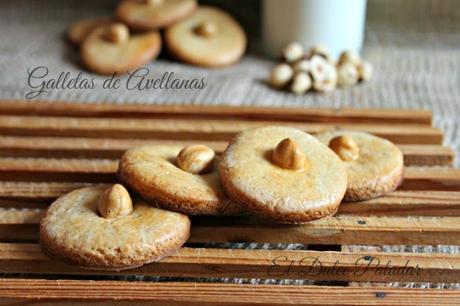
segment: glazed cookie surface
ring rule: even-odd
[[[101,17],[102,18],[87,19],[75,22],[69,28],[67,32],[67,36],[70,42],[77,44],[81,44],[85,39],[94,29],[98,27],[107,25],[113,22],[110,18],[106,17],[107,18]]]
[[[131,35],[128,29],[124,24],[117,23],[113,23],[108,25],[98,27],[91,32],[82,44],[80,50],[82,61],[89,70],[101,74],[110,75],[114,73],[124,73],[138,68],[157,57],[161,49],[161,37],[159,33],[155,31]]]
[[[167,28],[165,32],[165,42],[169,50],[173,56],[186,63],[194,65],[210,67],[216,67],[225,66],[237,62],[243,54],[246,48],[246,36],[244,31],[235,19],[222,10],[211,7],[200,7],[193,15]]]
[[[327,145],[336,152],[345,164],[348,175],[348,188],[345,196],[345,200],[350,201],[358,201],[376,198],[394,190],[400,185],[403,179],[403,172],[404,166],[403,159],[403,155],[397,146],[387,140],[367,133],[350,131],[333,131],[315,135],[323,144]]]
[[[116,15],[119,20],[127,24],[131,28],[138,30],[151,30],[165,27],[177,22],[190,15],[197,9],[197,0],[125,0],[119,4],[116,10]]]
[[[194,215],[232,215],[241,213],[240,207],[225,196],[217,169],[218,157],[212,161],[212,168],[209,173],[198,174],[183,170],[178,165],[177,158],[183,148],[179,146],[158,145],[134,148],[126,151],[119,162],[118,175],[120,180],[148,200],[155,201],[163,208]],[[182,163],[184,168],[187,163]]]
[[[59,198],[49,207],[40,224],[40,244],[45,253],[53,257],[59,258],[68,263],[91,269],[112,270],[119,270],[136,267],[158,260],[173,253],[181,247],[189,237],[190,227],[190,219],[185,215],[156,208],[140,201],[133,204],[131,208],[123,211],[115,211],[113,206],[107,206],[109,215],[102,215],[98,213],[101,197],[105,196],[119,201],[120,194],[118,192],[107,195],[107,187],[88,187],[73,191]],[[129,205],[131,201],[129,195],[121,205]],[[127,192],[121,185],[114,185],[123,189]],[[117,213],[121,215],[117,217],[112,214]]]
[[[219,168],[225,190],[229,196],[239,202],[252,213],[283,223],[301,223],[325,217],[334,214],[337,210],[345,192],[347,184],[347,177],[344,166],[338,157],[329,149],[312,136],[300,130],[284,127],[270,126],[246,131],[239,134],[232,140],[224,154]]]

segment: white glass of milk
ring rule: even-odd
[[[263,39],[263,43],[267,54],[271,56],[279,56],[281,50],[286,44],[296,41],[300,43],[306,48],[319,44],[324,45],[330,49],[332,56],[337,57],[344,49],[351,49],[359,52],[361,50],[364,36],[364,30],[366,6],[366,0],[264,0],[263,5],[263,27],[262,31]]]

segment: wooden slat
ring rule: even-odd
[[[146,139],[126,139],[66,137],[36,137],[0,136],[0,156],[5,157],[28,157],[51,158],[101,158],[116,159],[120,157],[124,151],[132,147],[150,144],[167,144],[183,146],[199,143],[206,145],[214,149],[217,153],[221,153],[227,146],[227,142],[223,141],[170,140]],[[426,165],[433,166],[452,165],[454,158],[454,152],[451,148],[440,145],[408,145],[400,144],[399,147],[403,153],[405,165]]]
[[[422,110],[382,109],[321,108],[287,107],[226,106],[222,105],[217,106],[197,105],[161,105],[131,104],[97,104],[36,101],[7,101],[3,100],[0,104],[0,114],[37,116],[35,115],[50,116],[108,117],[123,118],[133,117],[156,118],[193,118],[224,119],[238,119],[251,120],[256,119],[290,121],[317,122],[390,123],[415,123],[431,125],[432,120],[431,111]]]
[[[273,122],[263,121],[212,120],[182,119],[135,119],[101,118],[57,117],[38,117],[22,116],[0,115],[0,134],[7,135],[40,136],[94,137],[158,139],[188,139],[211,140],[229,140],[238,132],[249,129],[273,124]],[[312,133],[340,129],[364,131],[386,138],[396,143],[405,144],[441,144],[443,136],[440,129],[426,125],[414,124],[390,124],[386,125],[372,124],[339,123],[335,124],[327,123],[303,123],[283,122],[282,125],[297,128]]]
[[[115,182],[116,178],[115,174],[118,166],[118,161],[105,159],[56,159],[34,158],[0,158],[0,181],[32,181],[55,182],[59,181],[64,182],[85,182],[104,183]],[[460,191],[460,169],[447,168],[441,167],[406,167],[404,174],[404,181],[399,189],[402,190],[427,190]]]
[[[135,305],[142,306],[147,305],[176,306],[209,306],[256,305],[260,306],[273,305],[353,305],[357,306],[372,305],[438,306],[456,305],[460,297],[460,291],[456,290],[392,288],[384,287],[360,288],[321,286],[269,285],[201,283],[162,282],[158,283],[115,281],[56,280],[32,279],[0,279],[0,305],[23,305],[27,304],[40,305],[74,305],[79,302],[88,305]]]
[[[17,200],[26,200],[36,202],[46,202],[46,206],[51,201],[64,194],[76,189],[89,186],[93,186],[96,184],[73,182],[0,182],[0,199],[8,199],[12,201]]]
[[[89,186],[93,186],[96,184],[73,182],[0,182],[0,198],[2,199],[38,201],[42,202],[45,201],[51,201],[64,194],[76,189]]]
[[[115,173],[118,166],[118,161],[114,160],[100,159],[54,159],[32,158],[0,158],[0,180],[7,181],[66,182],[85,182],[102,183],[115,182],[116,178]]]
[[[404,181],[399,190],[443,190],[460,191],[460,169],[456,168],[434,167],[407,167],[404,171]]]
[[[426,244],[460,244],[460,217],[387,217],[340,215],[337,216],[315,221],[302,225],[286,225],[272,224],[252,218],[237,217],[233,218],[217,218],[195,217],[193,221],[192,234],[189,242],[241,242],[325,244]],[[38,224],[44,212],[44,209],[12,209],[0,208],[0,239],[10,241],[14,239],[37,239],[38,231]],[[21,228],[25,227],[21,233],[13,232]]]
[[[455,159],[455,153],[453,149],[449,147],[445,146],[433,145],[398,145],[404,156],[404,164],[407,166],[447,166],[451,166]]]
[[[365,216],[370,215],[393,216],[460,216],[460,192],[430,191],[396,191],[379,198],[366,201],[342,203],[339,209],[338,215],[344,214]],[[0,182],[0,206],[18,208],[46,207],[53,200],[62,195],[78,188],[89,186],[94,184],[87,183],[69,182],[65,183],[51,182]]]
[[[206,145],[214,149],[217,153],[221,153],[226,147],[228,142],[224,141],[207,141],[185,140],[144,139],[129,139],[74,137],[54,137],[0,136],[0,156],[9,157],[35,157],[58,158],[99,158],[118,159],[122,154],[126,150],[133,147],[145,145],[172,145],[185,146],[198,143]],[[424,158],[431,159],[439,158],[443,159],[447,157],[445,147],[434,145],[427,145],[426,150],[427,154],[422,154]],[[410,147],[412,145],[405,145]],[[413,156],[416,160],[415,154]]]
[[[394,245],[405,244],[460,244],[460,230],[458,226],[460,218],[456,217],[386,217],[364,216],[351,216],[341,215],[311,222],[303,225],[288,226],[269,224],[249,219],[246,225],[244,220],[232,221],[226,223],[221,220],[213,219],[207,220],[201,224],[195,220],[190,242],[256,242],[279,243],[328,244],[390,244]]]
[[[339,209],[339,214],[345,214],[367,216],[375,215],[384,216],[460,216],[460,192],[428,191],[396,191],[380,198],[359,202],[354,202],[342,203]]]
[[[149,275],[187,277],[230,277],[253,278],[302,279],[348,281],[406,281],[455,282],[460,281],[460,258],[459,254],[383,253],[355,253],[311,251],[267,250],[188,248],[182,248],[175,254],[157,263],[146,265],[142,267],[118,272],[102,271],[91,271],[65,264],[57,260],[49,258],[42,253],[38,244],[0,244],[0,269],[5,273],[62,274]],[[387,264],[394,269],[385,268]]]

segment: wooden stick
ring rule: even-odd
[[[460,176],[460,169],[455,168],[433,167],[407,167],[404,171],[404,181],[399,190],[441,190],[460,191],[460,186],[459,182]]]
[[[451,166],[455,159],[455,153],[453,149],[449,147],[445,146],[429,145],[399,145],[400,149],[404,155],[404,164],[407,166]]]
[[[32,158],[0,158],[0,180],[7,181],[24,181],[47,182],[80,182],[103,183],[116,182],[115,172],[117,171],[118,163],[116,160],[95,159],[54,159]]]
[[[344,214],[366,216],[372,215],[391,216],[460,216],[460,192],[428,191],[397,191],[382,197],[366,201],[342,203],[339,209],[338,215]],[[53,200],[62,195],[78,188],[94,185],[89,183],[75,183],[69,182],[65,183],[49,182],[0,182],[0,206],[15,208],[42,208],[47,206]]]
[[[226,249],[182,248],[175,254],[164,259],[160,262],[133,269],[116,272],[110,271],[92,271],[65,264],[57,260],[50,259],[43,254],[38,244],[0,244],[0,270],[5,273],[64,274],[147,275],[187,277],[230,277],[253,278],[305,279],[322,280],[351,281],[373,281],[456,282],[460,280],[460,256],[456,254],[450,254],[432,253],[428,254],[416,253],[355,253],[311,251]]]
[[[64,194],[76,189],[96,185],[89,183],[67,182],[0,182],[0,199],[7,199],[12,201],[17,200],[25,200],[37,202],[45,202],[41,205],[48,205],[53,200]]]
[[[211,220],[201,223],[195,219],[190,242],[252,242],[285,243],[328,244],[391,244],[395,245],[402,244],[460,244],[460,229],[459,224],[460,218],[454,217],[386,217],[364,216],[351,216],[341,215],[320,220],[297,226],[287,226],[268,224],[249,219],[245,225],[246,220],[240,220],[227,223],[221,220]]]
[[[63,137],[34,137],[0,136],[0,157],[28,157],[51,158],[101,158],[118,159],[124,151],[132,147],[146,145],[172,145],[185,146],[199,142],[212,148],[219,154],[227,147],[227,141],[207,141],[185,140],[160,140],[126,139]],[[425,165],[433,166],[452,165],[454,158],[454,151],[449,147],[438,145],[408,145],[400,144],[399,147],[403,153],[405,165]]]
[[[366,201],[342,203],[339,209],[338,215],[348,214],[350,215],[373,216],[452,216],[460,216],[460,192],[428,191],[396,191],[379,198]]]
[[[36,157],[59,158],[99,158],[118,159],[122,154],[126,150],[133,147],[147,145],[170,145],[185,146],[198,143],[206,145],[212,148],[218,153],[223,152],[229,142],[223,141],[207,141],[185,140],[144,139],[129,139],[74,137],[46,137],[0,136],[0,156],[9,157]],[[447,157],[445,147],[434,145],[422,146],[426,149],[427,155],[420,154],[429,159],[429,155],[439,153],[436,158],[443,158]],[[402,145],[408,147],[413,145]]]
[[[82,182],[105,183],[112,183],[117,181],[115,174],[119,163],[115,160],[99,159],[56,159],[34,158],[0,158],[0,181],[18,181],[51,182]],[[427,190],[456,191],[460,190],[460,169],[436,167],[422,168],[424,167],[406,167],[404,174],[404,181],[399,189],[402,190]]]
[[[222,218],[210,217],[194,217],[190,242],[239,242],[282,243],[329,244],[387,244],[460,244],[460,217],[388,217],[339,215],[297,226],[273,224],[247,217]],[[44,212],[44,209],[8,209],[0,208],[0,239],[6,240],[19,239],[37,239],[38,230],[37,226]],[[22,226],[28,226],[22,233],[14,233]]]
[[[211,120],[204,120],[190,119],[186,120],[176,119],[128,119],[100,118],[58,117],[38,117],[2,115],[0,119],[0,133],[4,135],[45,136],[89,137],[160,139],[171,139],[222,140],[229,140],[238,132],[249,129],[273,124],[273,122],[261,121]],[[431,126],[416,124],[390,124],[386,125],[345,123],[332,124],[328,123],[305,123],[281,122],[280,125],[297,128],[312,133],[340,129],[369,132],[400,144],[441,144],[443,136],[442,131]]]
[[[394,288],[380,286],[371,288],[356,288],[333,286],[260,285],[244,284],[172,282],[155,282],[101,281],[26,279],[0,279],[0,305],[17,305],[45,303],[49,305],[75,305],[79,303],[87,305],[135,305],[140,306],[149,305],[179,306],[184,305],[188,306],[251,305],[265,306],[270,305],[341,305],[345,306],[384,305],[426,306],[437,305],[441,306],[450,305],[455,306],[460,298],[460,291],[454,290]]]
[[[183,105],[150,105],[137,103],[133,104],[109,104],[58,102],[34,101],[30,102],[14,100],[16,101],[1,101],[0,106],[0,114],[37,116],[55,116],[100,117],[126,118],[130,117],[159,118],[192,118],[223,119],[240,119],[249,120],[256,119],[286,121],[317,122],[390,123],[417,123],[431,125],[432,119],[431,112],[423,110],[381,109],[344,109],[292,107],[263,107],[247,106],[239,107],[231,106]]]

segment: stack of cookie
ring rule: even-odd
[[[279,223],[298,224],[334,215],[343,199],[350,201],[360,201],[380,196],[396,189],[402,180],[403,158],[398,148],[388,141],[366,133],[342,131],[327,132],[314,136],[293,128],[278,126],[268,126],[241,132],[237,134],[220,157],[209,147],[198,144],[182,148],[174,145],[155,145],[133,148],[125,152],[119,162],[118,177],[123,185],[117,184],[107,188],[93,187],[76,190],[56,200],[48,209],[40,225],[40,239],[43,250],[50,255],[83,267],[95,269],[126,269],[161,259],[178,249],[188,238],[190,231],[190,222],[187,215],[250,215]]]
[[[244,53],[247,42],[245,32],[235,19],[225,12],[217,8],[198,5],[196,0],[123,0],[116,8],[116,17],[112,19],[106,18],[93,19],[80,21],[72,25],[69,29],[67,35],[71,42],[80,46],[80,53],[83,64],[91,71],[101,74],[110,75],[114,73],[125,73],[140,67],[155,59],[159,54],[162,48],[162,33],[164,38],[164,42],[170,54],[185,63],[207,67],[221,67],[229,65],[238,61]]]

